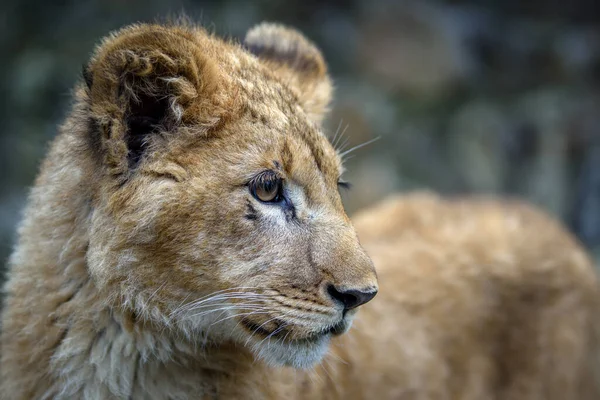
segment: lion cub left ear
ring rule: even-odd
[[[317,123],[321,123],[328,110],[332,95],[332,84],[327,72],[327,68],[321,53],[316,46],[296,30],[281,25],[269,23],[262,23],[248,31],[244,43],[245,47],[265,64],[288,85],[297,91],[301,104],[311,119]]]

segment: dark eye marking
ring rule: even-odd
[[[257,220],[258,218],[257,212],[255,208],[252,205],[248,199],[247,206],[247,212],[244,217],[249,220]]]

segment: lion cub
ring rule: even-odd
[[[0,392],[5,399],[321,399],[598,399],[598,284],[590,260],[562,227],[527,206],[485,200],[443,201],[432,195],[417,195],[390,201],[355,218],[362,246],[340,200],[341,159],[322,133],[321,124],[331,98],[331,83],[320,51],[298,32],[278,25],[262,24],[249,31],[243,45],[223,41],[192,25],[133,25],[110,35],[97,47],[76,90],[73,109],[53,144],[33,188],[10,265],[1,325]],[[360,307],[355,329],[346,334]]]

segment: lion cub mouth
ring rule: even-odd
[[[349,323],[344,318],[334,325],[333,325],[319,331],[313,332],[305,336],[301,336],[293,331],[294,325],[288,325],[283,321],[278,319],[270,320],[268,324],[275,327],[270,329],[265,326],[266,325],[254,322],[248,318],[241,318],[241,325],[252,335],[257,335],[266,338],[280,339],[283,341],[288,341],[293,343],[310,342],[316,342],[329,335],[338,336],[346,332],[349,327]]]

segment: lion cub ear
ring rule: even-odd
[[[187,28],[167,27],[156,25],[136,25],[124,29],[112,35],[97,48],[84,74],[89,101],[93,130],[90,134],[99,135],[94,142],[101,144],[104,158],[112,172],[117,175],[125,174],[138,164],[156,136],[171,133],[182,125],[191,124],[207,131],[216,125],[226,111],[228,101],[223,94],[228,92],[222,88],[225,83],[215,62],[206,55],[207,36],[202,32]]]
[[[262,23],[248,31],[244,43],[245,47],[265,64],[287,84],[297,90],[301,104],[313,121],[319,124],[327,113],[332,94],[332,84],[327,72],[327,68],[322,55],[315,45],[296,30],[276,24],[268,23]]]

